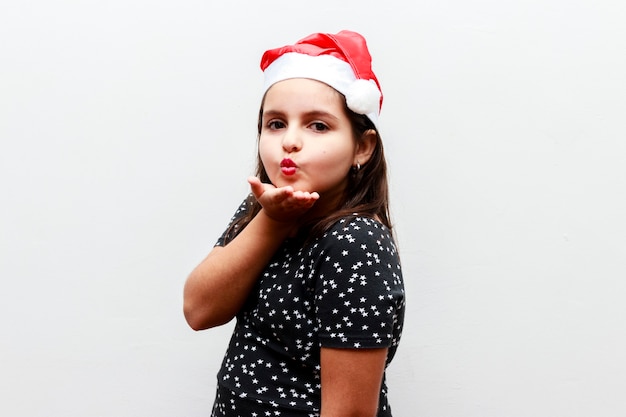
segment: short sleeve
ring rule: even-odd
[[[237,220],[241,219],[246,215],[253,205],[254,199],[250,194],[240,205],[230,220],[227,227],[215,244],[215,246],[224,246],[237,236],[237,234],[241,231],[239,225],[233,226]]]
[[[322,239],[322,255],[319,260],[318,278],[315,285],[315,305],[320,344],[326,347],[361,348],[374,348],[397,346],[401,335],[404,313],[405,296],[400,261],[391,233],[384,225],[371,219],[356,217],[357,218],[339,221]]]

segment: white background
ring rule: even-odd
[[[409,302],[403,341],[388,374],[393,408],[397,417],[618,416],[626,415],[626,305],[626,3],[620,0],[542,0],[354,1],[189,1],[137,0],[79,1],[7,0],[0,4],[0,416],[57,416],[208,416],[212,402],[215,379],[231,327],[197,333],[188,329],[181,313],[182,287],[186,276],[210,249],[247,190],[245,179],[253,170],[261,75],[258,65],[263,50],[287,44],[316,31],[358,30],[368,39],[385,96],[381,125],[391,171],[393,212],[403,263]]]

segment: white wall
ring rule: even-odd
[[[381,122],[391,168],[393,204],[409,299],[406,331],[398,355],[388,373],[397,417],[624,416],[626,380],[626,281],[626,78],[626,4],[621,1],[512,0],[390,1],[319,1],[307,4],[290,1],[235,2],[135,0],[83,1],[11,1],[0,3],[0,404],[1,416],[207,416],[213,400],[214,380],[231,327],[196,334],[187,328],[181,313],[182,286],[187,274],[208,251],[247,189],[245,179],[252,169],[261,77],[257,62],[265,49],[291,42],[315,31],[358,30],[367,35],[386,97]]]

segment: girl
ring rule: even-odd
[[[379,84],[371,68],[371,58],[364,38],[356,32],[344,31],[337,34],[313,34],[292,45],[266,51],[261,62],[265,83],[258,124],[258,175],[248,179],[252,193],[242,204],[214,248],[189,276],[184,289],[184,311],[187,322],[195,331],[221,325],[236,317],[236,325],[218,377],[218,386],[212,416],[260,417],[265,416],[377,417],[391,416],[385,381],[385,369],[392,360],[400,339],[404,313],[404,291],[399,259],[392,236],[388,210],[388,190],[382,142],[376,124],[382,100]]]

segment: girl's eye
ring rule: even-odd
[[[321,132],[326,131],[329,129],[327,125],[321,122],[315,122],[311,124],[311,128],[316,131]]]
[[[282,122],[278,120],[272,120],[267,124],[268,128],[273,130],[280,129],[285,127],[285,124]]]

